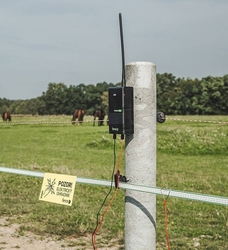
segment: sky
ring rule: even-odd
[[[157,74],[170,73],[177,77],[192,78],[201,78],[209,76],[225,76],[228,72],[228,0],[117,0],[113,1],[103,0],[0,0],[0,98],[6,98],[12,100],[22,100],[36,98],[46,91],[50,82],[63,83],[68,86],[83,83],[87,85],[101,82],[116,83],[121,81],[122,69],[121,49],[119,23],[119,13],[122,14],[125,56],[125,63],[144,61],[155,63]]]

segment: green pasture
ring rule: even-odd
[[[113,137],[108,132],[108,125],[92,127],[92,117],[87,116],[82,126],[70,124],[71,116],[58,116],[26,117],[13,117],[11,125],[6,125],[0,120],[0,166],[45,172],[59,173],[91,178],[111,180],[114,163]],[[157,187],[228,197],[228,121],[228,117],[222,116],[188,116],[180,117],[168,116],[167,122],[157,125]],[[20,223],[20,234],[30,231],[42,236],[53,235],[58,239],[68,236],[77,237],[91,235],[96,225],[96,216],[104,199],[110,188],[76,183],[73,205],[71,207],[39,201],[42,179],[4,173],[0,173],[0,216],[8,218],[10,223]],[[208,249],[215,250],[228,249],[228,207],[224,206],[169,197],[167,201],[169,217],[169,238],[171,245],[171,249]],[[124,190],[119,190],[116,198],[107,214],[100,230],[98,243],[108,243],[112,238],[123,250],[124,226]],[[163,206],[164,197],[157,195],[157,249],[166,249],[165,230],[165,220]],[[120,140],[116,141],[116,159],[119,154]],[[227,123],[199,122],[189,121],[194,119],[204,121],[219,121]],[[124,174],[124,158],[121,164],[121,173]],[[37,124],[12,124],[14,123],[37,122]]]

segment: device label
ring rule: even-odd
[[[116,128],[112,127],[111,130],[114,131],[119,131],[119,128]]]

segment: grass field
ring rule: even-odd
[[[44,117],[13,117],[13,122],[64,122],[57,124],[53,123],[4,125],[0,124],[0,166],[39,171],[74,175],[84,177],[111,180],[114,159],[112,137],[108,132],[107,125],[100,127],[91,125],[92,117],[86,117],[85,122],[82,126],[71,125],[69,116],[48,116]],[[228,122],[228,117],[207,116],[203,117],[174,117],[170,116],[164,124],[157,124],[157,187],[228,197],[228,124],[207,122],[209,123],[189,121],[193,119],[204,121],[222,121]],[[92,233],[96,225],[96,215],[107,193],[110,188],[81,184],[76,184],[73,204],[71,207],[38,201],[42,183],[42,178],[28,177],[4,173],[0,173],[1,188],[0,193],[0,216],[9,218],[13,222],[21,223],[20,234],[28,230],[40,235],[53,234],[60,238],[71,235],[76,237]],[[214,250],[228,249],[228,207],[168,197],[169,225],[169,237],[172,249],[209,249]],[[124,224],[124,190],[119,190],[118,194],[106,217],[100,231],[101,241],[106,242],[113,238],[118,240],[121,246],[123,242]],[[165,219],[163,209],[163,196],[157,196],[157,249],[166,249],[165,230]],[[121,165],[121,172],[124,173],[124,159]],[[117,140],[117,155],[121,141]]]

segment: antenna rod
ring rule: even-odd
[[[122,60],[122,87],[125,87],[126,86],[125,71],[125,64],[124,49],[123,31],[122,22],[122,16],[120,12],[119,14],[119,18],[120,32],[121,44]]]

